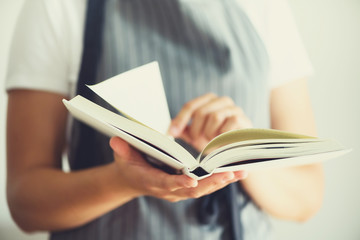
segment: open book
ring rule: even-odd
[[[103,133],[109,136],[118,136],[140,151],[146,154],[153,164],[162,165],[175,171],[189,176],[196,179],[202,179],[216,172],[243,170],[253,170],[272,167],[287,167],[315,163],[339,156],[350,151],[334,140],[316,138],[282,131],[267,129],[252,129],[234,130],[220,135],[210,141],[196,159],[191,153],[173,139],[165,134],[170,123],[170,117],[162,84],[161,77],[158,65],[154,62],[132,70],[90,87],[93,91],[121,112],[123,116],[108,110],[78,95],[69,101],[63,100],[64,104],[74,117]]]

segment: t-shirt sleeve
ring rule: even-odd
[[[58,93],[67,96],[70,92],[70,78],[74,77],[73,61],[69,41],[71,41],[71,35],[66,28],[66,23],[62,9],[53,9],[57,6],[48,6],[53,1],[35,0],[30,1],[25,1],[19,16],[14,33],[9,58],[7,76],[5,82],[5,86],[6,90],[19,88],[26,89],[32,89],[48,91]]]
[[[275,88],[290,81],[308,77],[313,74],[313,68],[301,39],[289,6],[286,0],[273,0],[268,2],[268,9],[266,18],[267,32],[266,43],[268,51],[270,63],[270,88]]]

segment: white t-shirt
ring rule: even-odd
[[[87,0],[32,0],[25,2],[17,23],[11,49],[7,79],[5,83],[7,90],[18,88],[33,89],[53,92],[69,96],[73,96],[79,71],[83,45],[83,38],[86,4]],[[300,38],[289,7],[286,0],[239,0],[254,26],[263,40],[269,56],[270,64],[270,88],[277,87],[289,81],[306,77],[312,73],[312,67]]]

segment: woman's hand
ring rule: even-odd
[[[193,146],[199,151],[201,151],[209,141],[218,135],[225,132],[236,129],[251,128],[252,124],[251,122],[244,113],[241,108],[235,105],[231,98],[227,97],[219,97],[212,93],[208,93],[192,100],[186,103],[175,118],[172,121],[169,132],[172,136],[182,138]]]
[[[174,202],[191,198],[198,198],[216,191],[231,183],[245,178],[248,174],[244,171],[220,173],[214,174],[207,178],[197,181],[185,175],[170,175],[161,170],[155,168],[145,161],[141,155],[124,141],[117,137],[113,137],[110,141],[110,145],[114,152],[114,158],[119,170],[119,180],[127,185],[135,197],[147,195]],[[252,127],[250,120],[245,116],[241,108],[237,107],[231,99],[227,97],[219,97],[214,94],[210,93],[194,99],[185,104],[179,113],[173,120],[170,129],[170,133],[175,137],[180,137],[191,144],[200,151],[213,138],[222,133],[235,129],[248,128]]]
[[[132,148],[124,141],[116,136],[110,139],[110,145],[114,152],[115,163],[118,168],[119,181],[122,187],[126,186],[128,187],[127,191],[132,193],[132,197],[145,196],[152,196],[173,202],[184,200],[190,198],[198,198],[218,190],[233,182],[237,181],[246,177],[246,173],[243,171],[220,173],[214,174],[209,177],[199,181],[192,179],[185,175],[171,175],[149,165],[136,150]]]

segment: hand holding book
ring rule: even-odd
[[[171,121],[161,81],[159,69],[157,63],[151,63],[114,77],[101,83],[89,87],[121,112],[123,116],[108,110],[80,96],[75,97],[69,101],[62,100],[73,116],[109,136],[118,136],[143,153],[149,156],[160,164],[180,171],[192,178],[199,179],[209,177],[214,173],[244,170],[253,170],[274,167],[284,167],[310,164],[322,161],[342,155],[350,151],[336,141],[329,139],[323,139],[287,132],[268,129],[255,129],[251,128],[227,131],[228,129],[239,128],[242,119],[247,119],[230,101],[225,109],[238,112],[227,117],[227,112],[222,113],[223,118],[214,125],[207,122],[210,116],[219,117],[211,114],[224,111],[217,106],[225,100],[214,96],[203,96],[189,104],[182,110],[174,121],[176,126],[180,126],[178,133],[200,149],[202,147],[202,151],[196,159],[184,148],[167,136],[166,132]],[[216,135],[225,132],[214,138],[204,147],[211,135]],[[139,89],[147,89],[140,95],[133,95]],[[203,136],[204,127],[209,134]],[[190,126],[187,125],[192,119]],[[144,88],[144,84],[149,87]],[[150,88],[155,88],[153,92]]]
[[[197,198],[211,193],[220,189],[233,182],[239,181],[247,176],[247,171],[241,171],[218,173],[214,174],[207,178],[198,181],[185,175],[170,175],[150,165],[136,150],[132,148],[124,141],[115,137],[111,139],[110,144],[114,152],[115,160],[121,169],[121,177],[127,181],[127,185],[136,190],[139,195],[149,195],[173,202],[190,198]],[[172,122],[171,126],[176,126],[177,132],[169,132],[175,137],[179,137],[191,144],[200,152],[213,137],[225,131],[243,127],[251,127],[250,121],[246,118],[242,123],[246,122],[249,125],[241,125],[242,111],[226,98],[220,98],[213,94],[206,94],[195,99],[187,103]],[[206,131],[207,135],[201,134]],[[192,124],[188,125],[189,121]]]
[[[124,141],[117,137],[113,137],[110,141],[110,145],[114,152],[114,158],[119,170],[119,175],[122,181],[126,183],[122,185],[128,187],[129,195],[133,197],[144,196],[151,196],[174,202],[191,198],[198,198],[216,191],[231,183],[245,178],[247,174],[243,171],[216,173],[207,178],[200,180],[193,179],[186,175],[171,175],[151,166],[141,155],[138,151],[134,149]]]

